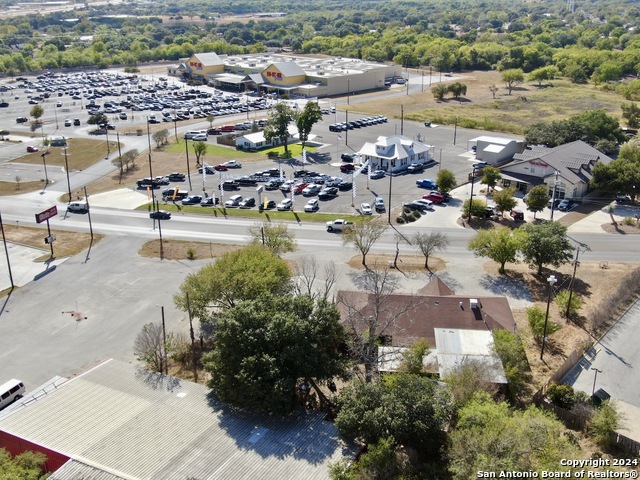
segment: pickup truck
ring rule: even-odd
[[[334,231],[341,232],[353,226],[353,222],[351,222],[341,219],[335,219],[337,220],[326,222],[327,232],[332,232]]]
[[[169,188],[162,191],[162,197],[168,200],[181,200],[185,198],[189,195],[189,190],[183,190],[176,188]]]

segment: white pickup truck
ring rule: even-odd
[[[343,219],[335,219],[337,220],[326,222],[327,232],[332,232],[334,231],[341,232],[350,227],[353,226],[353,222],[350,222]]]

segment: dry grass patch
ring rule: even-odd
[[[43,255],[39,260],[45,261],[50,258],[49,246],[44,243],[44,238],[47,234],[47,229],[11,225],[5,223],[4,228],[7,241],[39,249],[43,251]],[[69,257],[81,252],[90,247],[91,237],[89,233],[72,232],[59,230],[52,230],[52,233],[56,235],[56,239],[54,243],[54,255],[57,257]],[[94,233],[93,245],[97,244],[105,236]]]
[[[193,259],[216,258],[226,253],[232,252],[242,248],[242,246],[214,243],[213,242],[207,243],[191,241],[169,240],[163,240],[163,258],[169,260],[180,260]],[[160,258],[160,240],[152,240],[144,244],[139,251],[139,255],[145,257]]]
[[[425,260],[423,256],[399,254],[397,261],[397,272],[404,273],[425,272],[428,270],[424,268]],[[366,257],[366,263],[371,269],[377,266],[385,268],[392,265],[395,258],[395,254],[368,254]],[[446,262],[439,258],[432,256],[429,260],[429,265],[431,272],[435,273],[446,269]],[[347,263],[350,268],[361,270],[364,269],[361,255],[354,255]]]

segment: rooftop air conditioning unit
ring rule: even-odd
[[[476,299],[472,298],[471,300],[470,298],[470,307],[473,309],[479,309],[480,307],[480,303],[479,305],[478,299]]]

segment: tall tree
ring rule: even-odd
[[[439,191],[443,193],[449,193],[452,189],[456,187],[457,181],[454,173],[448,169],[444,169],[439,171],[436,177],[436,182],[438,186]]]
[[[215,317],[222,309],[234,307],[240,301],[253,299],[265,293],[282,294],[289,292],[291,288],[290,282],[291,272],[286,262],[278,257],[273,252],[258,245],[252,245],[220,256],[215,263],[206,266],[195,273],[188,275],[180,286],[180,293],[174,295],[174,302],[178,308],[186,312],[190,310],[191,314],[200,320],[202,325],[213,328],[215,324]],[[187,293],[189,297],[190,305],[187,304]]]
[[[378,352],[378,339],[397,325],[399,318],[407,312],[417,307],[419,302],[418,298],[400,305],[392,301],[398,286],[398,278],[388,268],[380,269],[373,268],[366,270],[359,275],[354,283],[369,296],[366,306],[360,302],[347,292],[341,292],[337,300],[343,311],[343,321],[349,337],[349,347],[354,358],[363,364],[365,369],[365,378],[367,382],[372,381],[379,357]]]
[[[495,261],[500,264],[499,272],[505,274],[505,265],[508,261],[512,263],[517,262],[518,250],[521,248],[523,239],[519,232],[504,227],[493,230],[481,230],[469,241],[468,248],[477,256],[487,257]]]
[[[0,448],[0,469],[1,477],[5,479],[28,480],[38,480],[47,478],[50,474],[42,472],[47,461],[47,457],[43,453],[30,451],[27,451],[19,455],[13,456],[4,448]]]
[[[194,153],[196,157],[196,164],[197,166],[201,165],[201,164],[200,160],[206,155],[207,149],[208,147],[206,143],[201,141],[198,141],[193,143],[193,147]]]
[[[448,236],[444,233],[432,231],[431,233],[421,232],[416,233],[413,237],[413,242],[425,257],[425,268],[431,272],[428,264],[429,258],[432,254],[442,250],[446,250],[449,243]]]
[[[516,191],[514,187],[509,187],[493,193],[492,197],[494,202],[496,206],[496,210],[500,212],[500,213],[511,210],[517,206],[517,202],[514,196]]]
[[[333,289],[338,279],[338,274],[335,262],[331,261],[325,263],[322,272],[316,256],[306,256],[299,261],[296,267],[296,272],[298,279],[295,289],[297,294],[306,295],[315,300],[320,299],[328,300]],[[322,273],[322,279],[318,278],[321,272]]]
[[[333,304],[325,301],[315,302],[306,296],[263,295],[255,299],[242,302],[221,314],[216,335],[216,347],[212,353],[204,357],[205,369],[212,375],[209,385],[219,397],[237,407],[279,413],[288,413],[295,407],[296,385],[301,380],[310,384],[320,399],[327,401],[320,385],[345,374],[347,360],[341,348],[345,340],[338,311]]]
[[[267,121],[264,131],[265,140],[271,142],[275,139],[278,139],[284,146],[285,157],[289,157],[288,143],[290,134],[288,129],[289,124],[293,117],[293,111],[285,102],[278,102],[272,107],[270,117]]]
[[[481,183],[486,184],[489,191],[494,189],[498,181],[502,178],[501,175],[500,169],[493,167],[488,166],[482,170],[482,174]]]
[[[264,222],[257,223],[248,228],[251,244],[259,244],[271,250],[275,255],[280,256],[285,253],[291,252],[295,251],[297,247],[294,234],[289,232],[287,224],[281,223],[275,223]]]
[[[531,224],[524,225],[521,229],[526,235],[522,243],[521,251],[526,261],[533,267],[537,267],[537,274],[541,274],[543,266],[549,264],[558,267],[568,262],[572,259],[573,247],[566,236],[567,228],[561,224],[555,221],[541,223],[537,225]]]
[[[544,210],[547,206],[551,198],[548,194],[548,190],[546,185],[537,185],[531,189],[524,200],[528,210],[534,212],[534,220],[536,217],[536,213]]]
[[[314,125],[322,119],[322,113],[320,108],[318,102],[311,101],[307,102],[301,113],[296,114],[295,121],[298,131],[300,141],[303,149],[304,149],[309,137],[309,135]]]
[[[532,406],[524,410],[511,410],[506,403],[495,403],[487,393],[478,393],[470,402],[459,411],[459,418],[456,426],[450,434],[450,470],[454,480],[472,479],[480,471],[515,471],[524,472],[557,469],[561,459],[578,455],[578,449],[572,444],[564,433],[565,429],[561,422],[551,415]]]
[[[514,69],[509,69],[502,72],[501,79],[505,84],[509,95],[511,95],[512,91],[516,86],[524,81],[524,72],[519,68]]]
[[[43,116],[44,112],[44,108],[40,105],[35,105],[31,108],[30,115],[30,116],[34,118],[36,122]]]
[[[163,145],[167,143],[167,138],[168,140],[169,133],[167,129],[162,129],[153,133],[152,137],[155,143],[156,143],[156,147],[159,148]]]
[[[335,423],[340,433],[349,440],[358,440],[365,444],[374,443],[384,437],[391,436],[398,445],[402,445],[416,449],[425,458],[438,457],[445,440],[444,429],[450,419],[451,409],[451,400],[448,394],[442,392],[432,380],[416,375],[399,373],[378,382],[367,383],[357,379],[342,390],[339,400],[340,410],[336,418]]]
[[[347,229],[343,232],[343,243],[352,245],[362,253],[362,265],[366,267],[366,256],[375,243],[383,234],[386,231],[387,225],[371,221],[368,222],[360,222],[356,223],[351,227]]]

